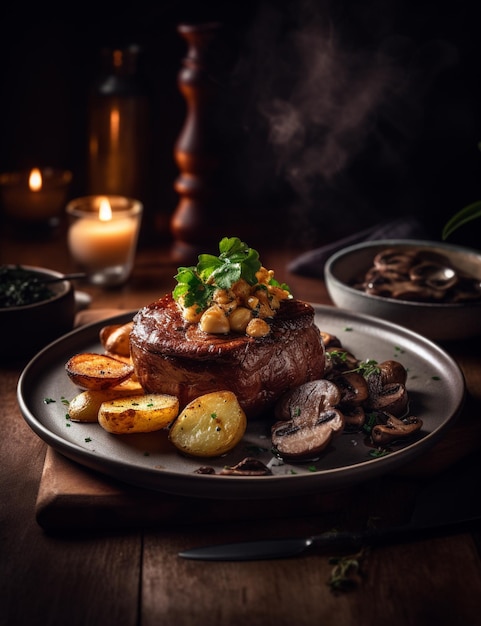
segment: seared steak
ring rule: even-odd
[[[166,393],[178,396],[181,408],[200,395],[218,390],[230,390],[236,394],[241,405],[248,417],[258,416],[272,405],[285,391],[323,376],[325,364],[325,354],[320,332],[314,323],[314,311],[311,305],[298,300],[284,300],[274,318],[269,321],[271,332],[265,337],[255,338],[233,333],[225,335],[207,334],[199,329],[198,325],[186,322],[173,298],[169,294],[140,310],[135,317],[131,338],[131,353],[136,374],[143,388],[150,393]]]

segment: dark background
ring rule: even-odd
[[[4,9],[1,24],[0,170],[7,171],[41,164],[69,168],[74,172],[73,196],[85,193],[87,92],[99,70],[101,48],[136,43],[143,47],[142,73],[149,88],[152,106],[152,169],[146,211],[159,230],[165,228],[178,200],[172,186],[178,173],[172,151],[185,119],[185,104],[175,81],[187,47],[176,31],[178,23],[220,21],[224,26],[218,66],[214,68],[221,98],[217,127],[223,139],[222,180],[226,184],[225,207],[229,213],[242,219],[247,207],[260,218],[251,227],[265,229],[267,237],[283,236],[311,246],[392,217],[416,214],[437,239],[448,216],[481,197],[481,80],[481,45],[477,4],[463,0],[453,3],[407,2],[399,0],[320,1],[254,0],[239,2],[196,2],[192,0],[108,7],[73,3],[61,13],[42,7]],[[451,240],[479,246],[479,229],[477,225],[456,233]]]

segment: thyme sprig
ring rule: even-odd
[[[362,566],[364,559],[366,558],[368,549],[363,547],[358,553],[351,555],[331,557],[328,562],[333,565],[330,576],[327,583],[333,592],[344,592],[349,591],[357,587],[360,583],[363,577]]]
[[[345,373],[359,373],[366,378],[373,375],[378,375],[381,371],[377,360],[371,359],[366,359],[358,362],[356,367],[346,371]],[[333,350],[326,354],[330,358],[338,361],[342,363],[347,362],[348,356],[347,351],[341,350]]]
[[[378,375],[381,371],[377,361],[372,359],[367,359],[359,362],[357,367],[349,371],[352,372],[358,372],[366,378],[368,378],[373,375]]]

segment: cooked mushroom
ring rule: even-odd
[[[390,383],[386,385],[383,385],[377,393],[370,395],[368,402],[368,408],[377,411],[386,411],[398,417],[405,415],[408,408],[408,401],[409,403],[408,393],[405,385],[398,383]]]
[[[384,385],[392,383],[406,384],[407,376],[407,371],[405,367],[399,362],[395,360],[388,360],[381,362],[378,366],[382,383]]]
[[[361,406],[355,406],[347,408],[348,409],[343,408],[342,412],[345,418],[345,432],[357,432],[364,426],[366,418],[365,409]]]
[[[422,283],[431,288],[438,290],[445,291],[455,285],[458,280],[458,276],[455,270],[451,267],[430,261],[424,261],[411,267],[409,274],[410,279],[414,282],[418,283]]]
[[[285,460],[306,460],[316,458],[322,450],[326,448],[331,441],[333,436],[343,431],[345,421],[344,416],[336,407],[340,399],[339,389],[331,382],[323,379],[307,383],[287,393],[278,403],[275,414],[281,419],[274,424],[271,431],[273,450],[276,455]]]
[[[337,336],[331,334],[324,331],[320,331],[321,337],[323,342],[326,349],[332,347],[341,347],[341,342]]]
[[[371,432],[371,438],[376,445],[384,445],[400,439],[404,439],[413,435],[422,428],[423,422],[418,417],[411,416],[402,420],[389,413],[384,413],[385,419],[385,423],[375,425]]]
[[[347,406],[350,407],[360,405],[367,401],[369,397],[369,388],[366,380],[359,372],[348,371],[336,375],[329,379],[339,388],[341,396],[339,404],[343,407]]]
[[[339,403],[341,399],[341,394],[339,388],[327,379],[321,379],[308,382],[285,393],[277,402],[275,408],[275,417],[279,420],[289,420],[300,417],[310,417],[312,421],[316,420],[322,410],[332,407],[336,407]]]
[[[370,295],[408,301],[421,302],[460,302],[472,300],[477,300],[481,298],[481,280],[467,274],[454,266],[448,258],[443,254],[415,247],[407,249],[388,249],[380,251],[373,259],[373,264],[363,276],[352,285],[356,289],[361,290]]]
[[[396,383],[403,385],[406,385],[407,375],[407,370],[400,362],[393,360],[387,360],[379,364],[378,364],[375,371],[369,374],[366,378],[369,389],[369,393],[370,397],[379,396],[382,392],[382,388],[386,385]]]
[[[359,361],[354,355],[342,347],[333,347],[326,348],[325,357],[326,355],[325,372],[325,376],[329,375],[332,376],[345,371],[349,371],[355,369],[358,365]]]
[[[247,457],[233,466],[224,467],[219,473],[221,475],[254,476],[260,476],[272,474],[271,470],[263,463],[259,460],[251,457]]]
[[[376,255],[373,262],[375,268],[385,271],[394,271],[401,274],[408,274],[410,266],[417,253],[415,249],[400,250],[396,249],[386,249]]]

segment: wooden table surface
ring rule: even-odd
[[[24,363],[6,363],[0,369],[0,392],[2,400],[0,550],[0,625],[75,625],[158,626],[163,623],[178,626],[310,626],[324,624],[367,626],[424,624],[473,626],[481,623],[481,567],[479,526],[373,548],[354,556],[361,567],[349,591],[335,592],[331,584],[336,553],[315,553],[296,558],[245,563],[188,561],[177,557],[178,551],[197,545],[269,537],[302,536],[345,524],[362,527],[372,517],[387,525],[408,520],[415,496],[421,488],[441,481],[439,505],[453,496],[442,481],[454,482],[457,492],[480,499],[481,415],[481,358],[474,342],[461,342],[444,347],[459,363],[465,375],[468,395],[461,417],[446,437],[422,458],[397,472],[341,492],[257,503],[211,503],[130,489],[86,470],[50,450],[30,429],[17,406],[16,384]],[[171,289],[176,266],[164,245],[139,250],[132,278],[122,289],[103,290],[82,284],[77,287],[93,296],[88,314],[94,318],[114,312],[139,308]],[[1,236],[0,262],[47,266],[64,272],[72,269],[62,235],[49,240],[23,241]],[[291,286],[297,298],[330,304],[322,281],[290,275],[285,266],[298,252],[280,248],[261,252],[262,261]]]

